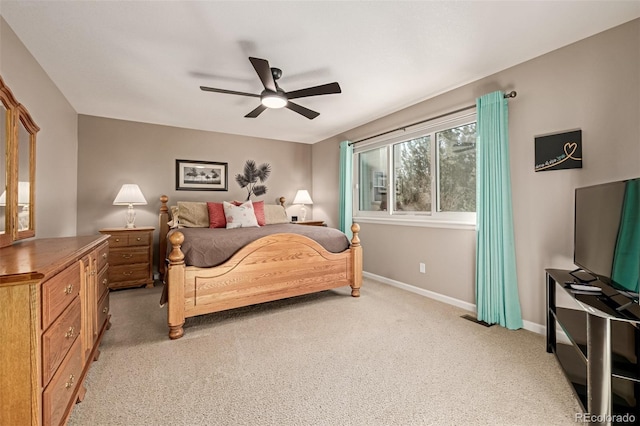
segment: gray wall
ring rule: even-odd
[[[573,268],[573,192],[576,187],[640,176],[640,19],[626,24],[443,94],[401,111],[316,144],[312,148],[314,192],[318,201],[314,206],[317,219],[324,219],[334,226],[337,222],[338,145],[341,140],[355,140],[472,104],[478,96],[497,90],[517,90],[518,97],[509,101],[509,129],[514,219],[519,290],[524,320],[544,325],[545,286],[544,268]],[[475,231],[362,224],[361,240],[363,244],[365,271],[458,299],[475,305]],[[583,140],[583,169],[534,173],[534,136],[582,128]],[[419,274],[418,261],[425,261],[427,274]]]
[[[19,102],[25,106],[40,129],[37,135],[36,156],[36,214],[35,221],[36,237],[50,237],[71,236],[76,234],[77,152],[78,147],[77,128],[77,113],[43,70],[2,17],[0,17],[0,74]]]
[[[252,200],[261,200],[274,205],[278,197],[284,196],[290,205],[297,190],[303,188],[311,189],[311,146],[306,144],[256,138],[89,116],[80,114],[78,122],[78,212],[77,231],[79,235],[97,233],[100,228],[125,226],[125,207],[111,205],[123,183],[137,183],[149,204],[136,207],[136,226],[156,226],[155,238],[157,242],[158,215],[160,206],[159,196],[168,195],[170,205],[179,200],[217,201],[246,200],[246,190],[239,187],[234,178],[237,173],[242,173],[246,159],[253,159],[258,164],[269,163],[273,171],[265,183],[268,193],[259,197],[252,196]],[[176,159],[211,161],[228,163],[228,191],[175,191],[175,163]],[[289,214],[298,214],[300,209],[296,206],[289,206]]]

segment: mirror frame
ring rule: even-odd
[[[0,75],[0,100],[7,111],[6,122],[6,134],[1,136],[0,143],[4,144],[6,151],[5,173],[6,195],[5,218],[5,233],[0,235],[0,247],[6,247],[15,241],[35,236],[35,164],[36,134],[40,129],[33,120],[26,107],[18,102]],[[29,159],[28,163],[30,187],[29,200],[29,227],[23,231],[18,229],[18,216],[19,212],[18,203],[18,188],[19,164],[18,160],[19,146],[18,131],[21,124],[29,136],[28,145]]]

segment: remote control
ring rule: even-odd
[[[582,291],[596,292],[600,292],[602,288],[595,286],[581,284],[573,283],[569,285],[572,289]]]

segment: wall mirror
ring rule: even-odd
[[[8,246],[14,241],[35,236],[35,153],[36,135],[39,130],[26,108],[18,102],[0,76],[0,139],[0,152],[5,160],[0,166],[0,247]]]

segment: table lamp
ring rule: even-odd
[[[123,184],[112,205],[127,205],[128,207],[126,214],[126,228],[135,228],[135,218],[136,214],[133,205],[146,205],[147,203],[140,189],[137,184]]]
[[[301,221],[305,222],[306,218],[306,211],[305,204],[313,205],[313,202],[307,190],[298,190],[292,204],[298,204],[302,205],[301,210]]]

